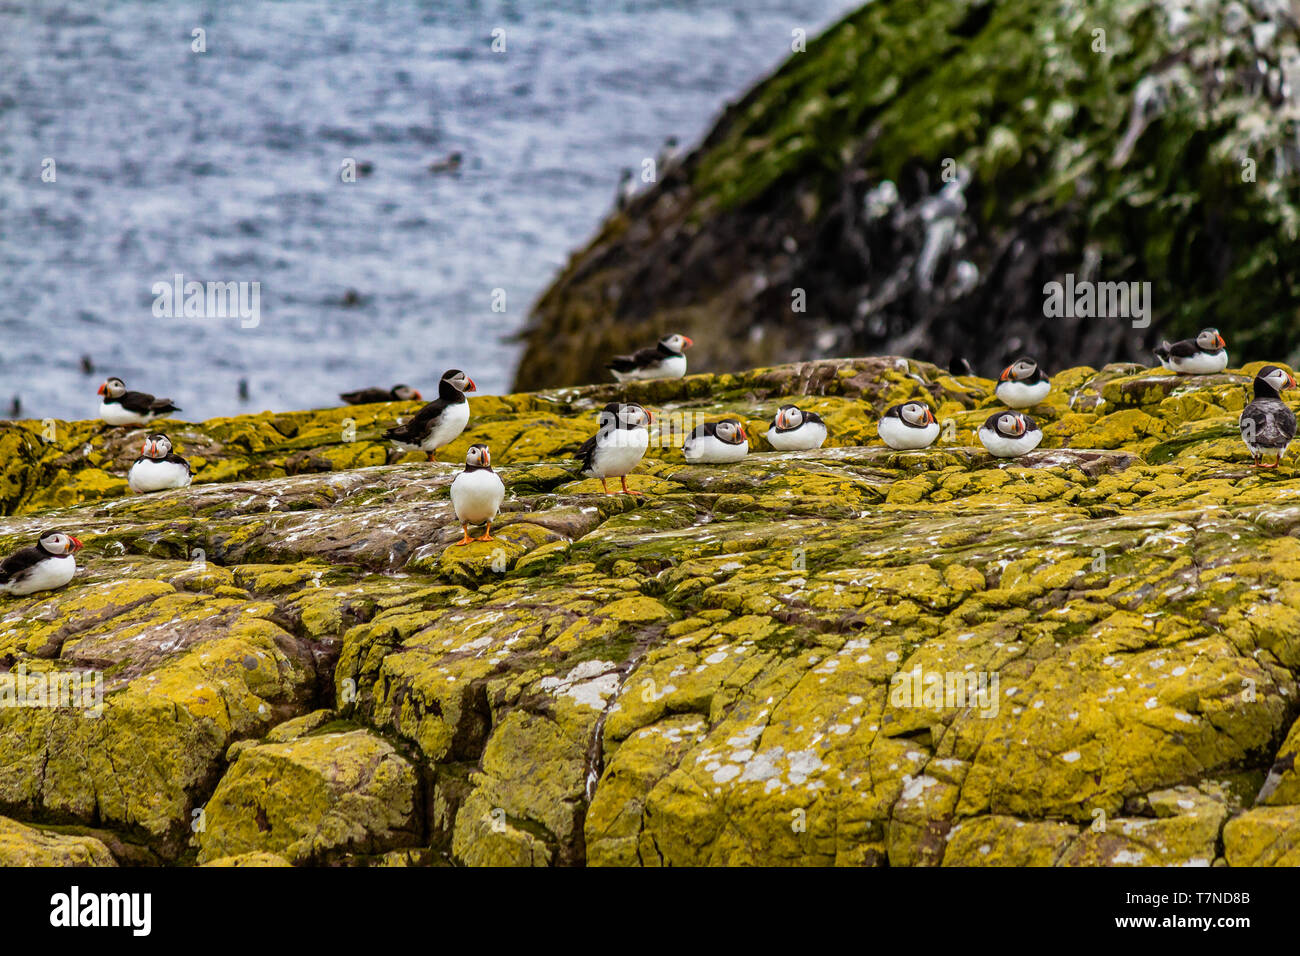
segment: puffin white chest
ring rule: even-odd
[[[1226,349],[1211,353],[1199,352],[1187,357],[1171,356],[1169,360],[1164,364],[1169,368],[1183,374],[1215,374],[1224,370],[1227,365],[1228,357]]]
[[[981,427],[978,432],[978,437],[987,450],[996,457],[1007,458],[1017,457],[1031,451],[1038,446],[1044,436],[1040,429],[1029,430],[1023,435],[1012,438],[1004,435],[992,428]]]
[[[118,403],[101,402],[99,413],[101,420],[111,425],[120,425],[141,424],[151,420],[154,416],[142,414],[130,411]]]
[[[693,463],[731,463],[743,460],[749,451],[747,441],[733,445],[722,441],[712,435],[688,438],[683,449],[686,460]]]
[[[1044,400],[1050,392],[1051,386],[1050,380],[1033,383],[1027,383],[1007,380],[999,383],[995,390],[996,397],[1009,407],[1016,409],[1029,408]]]
[[[469,421],[469,401],[462,401],[446,407],[442,412],[437,421],[430,430],[428,436],[420,443],[420,448],[427,452],[433,452],[455,440],[463,432]]]
[[[450,488],[450,497],[459,521],[463,524],[481,524],[492,520],[496,515],[504,499],[505,491],[503,483],[493,470],[484,468],[461,472],[453,481]]]
[[[821,448],[827,437],[827,431],[824,423],[804,421],[796,428],[780,432],[774,427],[769,428],[765,436],[774,449],[780,451],[807,450]]]
[[[50,590],[62,587],[70,582],[75,574],[76,568],[75,558],[71,555],[57,556],[52,555],[28,568],[19,579],[0,586],[0,591],[16,596],[21,596],[45,590]]]
[[[634,470],[644,456],[648,447],[649,435],[648,430],[644,428],[612,429],[597,438],[597,446],[592,458],[591,474],[598,478],[617,477],[625,476]]]
[[[937,422],[930,422],[921,427],[911,426],[893,415],[883,417],[877,425],[878,435],[887,446],[897,450],[915,450],[929,447],[938,436],[940,428]]]
[[[687,365],[686,356],[680,355],[666,356],[659,362],[652,366],[620,373],[616,371],[614,376],[620,381],[631,381],[682,378],[686,373]]]
[[[133,464],[128,474],[128,483],[130,488],[137,493],[146,493],[169,489],[188,487],[191,482],[191,477],[187,468],[180,463],[163,460],[156,460],[145,458]]]

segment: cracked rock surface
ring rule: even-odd
[[[1124,365],[1063,370],[1035,416],[1046,432],[1041,449],[1014,462],[991,459],[973,437],[994,406],[991,382],[892,357],[803,364],[664,382],[471,399],[472,425],[433,465],[383,447],[381,428],[415,406],[385,405],[163,425],[197,470],[194,486],[177,492],[125,497],[124,472],[144,432],[64,422],[48,443],[40,423],[1,423],[0,550],[8,553],[48,526],[71,530],[85,542],[76,579],[61,591],[0,600],[0,665],[12,675],[102,674],[102,714],[54,706],[0,707],[0,850],[5,863],[679,865],[683,864],[1052,865],[1295,865],[1300,859],[1297,676],[1300,672],[1300,479],[1291,467],[1255,472],[1235,429],[1254,366],[1201,379]],[[676,441],[657,442],[629,484],[646,497],[600,495],[599,482],[574,480],[571,457],[604,402],[622,396],[647,404],[665,435],[693,415],[741,417],[758,437],[779,405],[792,400],[828,421],[829,448],[775,454],[756,436],[748,460],[732,466],[687,466]],[[509,492],[492,541],[461,548],[447,489],[470,442],[488,443]],[[873,423],[887,406],[911,398],[929,400],[945,430],[932,450],[898,453],[879,444]]]

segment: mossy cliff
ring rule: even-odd
[[[1026,351],[1050,366],[1151,358],[1146,348],[1214,324],[1226,332],[1234,359],[1299,358],[1294,339],[1300,258],[1300,140],[1300,36],[1293,4],[1222,0],[875,0],[816,38],[725,112],[697,149],[628,207],[612,215],[535,305],[515,388],[530,389],[608,380],[602,364],[671,330],[693,335],[692,369],[718,371],[837,355],[899,352],[942,364],[963,357],[987,375]],[[1147,328],[1122,317],[1045,319],[1044,285],[1071,275],[1081,282],[1151,282]]]
[[[1299,864],[1300,476],[1252,470],[1234,427],[1252,369],[1187,379],[1127,366],[1061,371],[1039,417],[1045,446],[1019,461],[993,461],[972,436],[993,405],[990,380],[950,377],[929,364],[882,357],[781,367],[630,387],[666,431],[687,415],[737,413],[757,436],[780,403],[793,399],[828,420],[832,447],[801,455],[756,448],[747,462],[727,467],[687,466],[673,441],[656,447],[629,483],[646,497],[606,496],[567,469],[612,387],[472,399],[472,426],[442,457],[456,461],[470,442],[488,442],[509,492],[494,542],[459,548],[447,491],[456,466],[389,458],[378,429],[405,405],[170,424],[181,451],[203,459],[192,489],[123,498],[121,475],[142,434],[88,423],[59,424],[48,444],[35,424],[0,425],[6,495],[0,547],[8,552],[48,525],[76,532],[86,544],[75,582],[58,592],[0,601],[0,663],[14,674],[102,673],[102,711],[0,706],[0,863],[680,865],[685,864]],[[912,396],[931,401],[946,432],[933,450],[899,454],[877,443],[873,421],[887,405]]]

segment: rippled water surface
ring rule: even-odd
[[[784,59],[794,27],[814,33],[856,5],[842,0],[719,0],[715,2],[538,2],[529,3],[2,3],[0,11],[0,413],[19,394],[24,417],[90,417],[102,376],[117,373],[132,387],[174,397],[188,420],[269,408],[279,410],[333,404],[339,390],[406,381],[431,393],[443,368],[461,366],[489,393],[508,388],[519,349],[506,340],[571,251],[588,238],[610,207],[620,169],[654,155],[670,133],[688,144],[701,137],[725,102]],[[153,287],[179,273],[188,280],[260,282],[260,319],[254,328],[236,318],[157,317]],[[459,174],[431,174],[428,164],[454,150],[467,157]],[[372,174],[344,184],[339,173],[346,158],[374,165]],[[194,28],[204,29],[207,53],[192,52]],[[505,53],[492,51],[493,30],[504,30]],[[54,159],[54,183],[41,181],[45,160]],[[504,290],[505,312],[492,311],[496,289]],[[238,399],[239,380],[248,380],[249,400]],[[94,373],[81,372],[81,356],[91,357]]]

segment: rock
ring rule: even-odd
[[[1300,642],[1300,483],[1293,466],[1259,473],[1232,432],[1246,369],[1162,392],[1163,371],[1066,369],[1038,410],[1045,444],[1024,459],[993,461],[973,437],[993,406],[991,381],[885,356],[629,386],[654,395],[655,443],[630,483],[647,496],[604,495],[565,458],[593,430],[605,387],[472,399],[473,422],[461,442],[502,439],[495,463],[509,491],[492,541],[462,548],[446,491],[453,467],[406,462],[323,473],[234,478],[146,498],[100,499],[46,511],[93,463],[69,459],[62,479],[21,496],[0,526],[0,550],[19,546],[44,526],[68,527],[87,543],[67,589],[0,602],[0,691],[20,673],[48,688],[77,676],[99,696],[0,707],[0,813],[100,842],[122,863],[273,863],[359,865],[1212,865],[1290,861]],[[762,451],[730,467],[688,466],[679,449],[680,428],[701,415],[764,422],[788,399],[816,411],[830,424],[829,446],[810,454]],[[187,426],[196,443],[235,434],[252,448],[212,462],[238,473],[259,469],[305,439],[324,461],[347,461],[332,411],[281,416],[273,437],[262,415]],[[874,421],[888,404],[925,398],[945,427],[934,449],[899,454],[878,443]],[[1119,405],[1100,396],[1121,379],[1143,400]]]
[[[625,210],[613,212],[590,242],[576,253],[533,308],[514,387],[521,390],[610,380],[605,363],[670,331],[694,336],[689,368],[716,372],[837,355],[898,352],[995,375],[1014,355],[1031,354],[1049,367],[1151,358],[1151,347],[1215,325],[1225,332],[1231,353],[1298,361],[1289,279],[1300,264],[1300,156],[1290,126],[1300,95],[1293,73],[1300,46],[1300,26],[1287,3],[1232,4],[1249,29],[1228,30],[1219,3],[1142,3],[1129,0],[872,0],[824,31],[726,110],[692,153]],[[1175,383],[1168,377],[1135,396],[1117,383],[1125,401],[1156,400]],[[1140,316],[1128,293],[1146,296]]]
[[[7,817],[0,817],[0,867],[24,867],[85,866],[113,867],[117,864],[105,843],[90,836],[63,835],[24,825]]]
[[[418,838],[418,782],[415,769],[385,741],[363,730],[294,739],[285,743],[268,743],[245,749],[223,777],[204,809],[204,825],[198,832],[199,863],[253,853],[274,854],[297,864],[326,862],[347,853],[376,854],[413,842]]]

